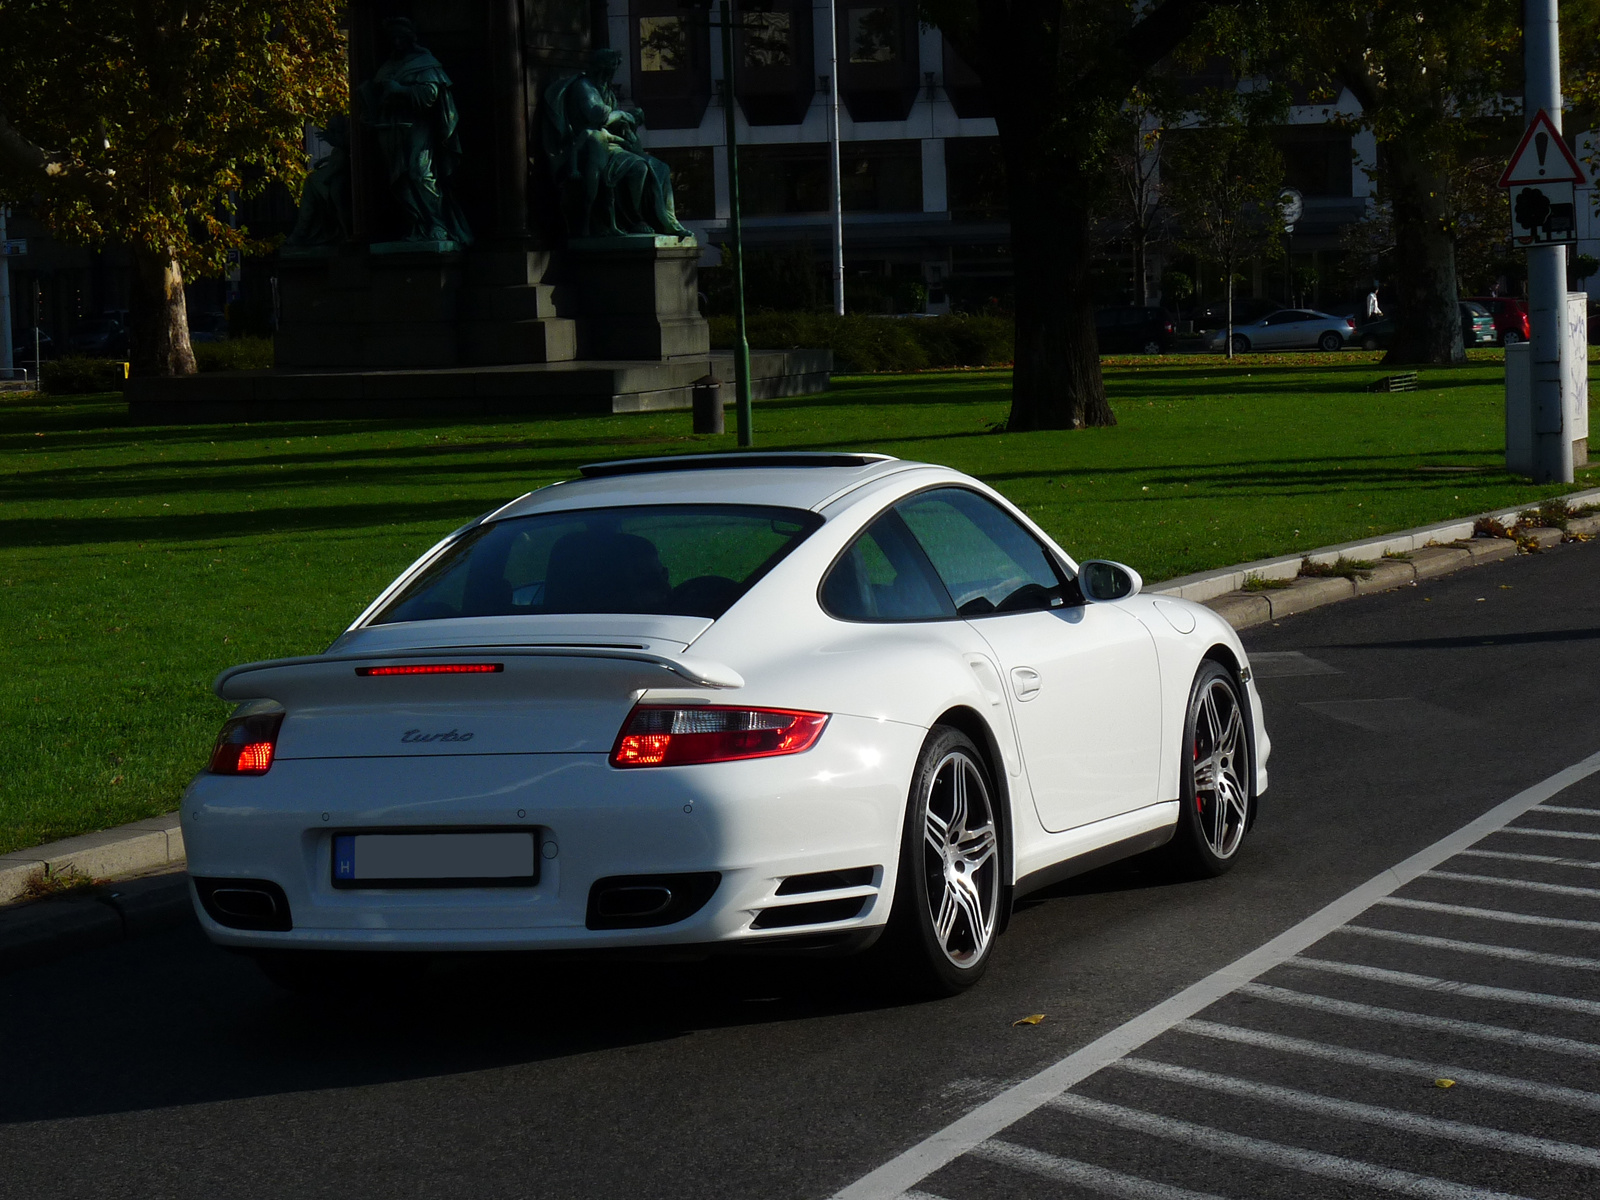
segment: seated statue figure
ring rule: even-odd
[[[676,217],[669,165],[645,153],[640,136],[640,110],[619,105],[611,83],[622,57],[612,49],[592,51],[585,72],[552,83],[544,95],[543,140],[557,186],[569,234],[574,237],[604,237],[636,233],[692,237]]]

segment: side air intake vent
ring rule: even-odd
[[[872,885],[876,867],[859,867],[847,869],[788,876],[778,887],[775,894],[781,896],[838,890]]]
[[[853,897],[848,898],[769,908],[762,911],[751,925],[753,929],[783,928],[840,921],[859,916],[869,897]]]

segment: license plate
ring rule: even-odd
[[[530,886],[538,883],[539,856],[537,838],[531,831],[507,832],[449,832],[356,834],[336,835],[333,840],[332,881],[335,888],[390,887],[463,887]]]

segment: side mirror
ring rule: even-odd
[[[1089,560],[1080,564],[1077,579],[1079,587],[1086,599],[1098,603],[1112,602],[1133,596],[1141,590],[1143,581],[1138,573],[1125,565],[1105,560]]]

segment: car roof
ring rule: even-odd
[[[496,520],[548,511],[639,505],[736,503],[819,510],[844,493],[887,476],[913,470],[936,470],[931,465],[869,454],[777,453],[686,455],[655,459],[621,460],[582,467],[584,477],[555,484],[524,495],[484,518]]]

